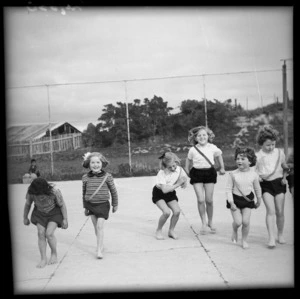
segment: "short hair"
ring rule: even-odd
[[[266,140],[277,141],[279,138],[279,132],[270,125],[263,125],[259,130],[256,137],[257,144],[260,146],[262,146]]]
[[[188,140],[190,143],[194,145],[198,143],[196,140],[196,137],[199,131],[201,130],[205,130],[207,132],[208,136],[208,142],[212,143],[212,142],[215,137],[215,136],[212,130],[207,127],[203,126],[197,126],[199,127],[195,127],[189,130],[188,135]]]
[[[104,156],[104,155],[99,152],[93,152],[89,154],[88,155],[84,161],[83,160],[82,166],[85,168],[89,168],[90,164],[90,161],[92,157],[98,157],[102,163],[102,168],[105,168],[109,163],[109,162]]]
[[[250,163],[250,167],[255,166],[257,159],[257,157],[253,148],[247,147],[237,147],[235,151],[235,160],[236,160],[238,155],[246,156],[248,159]]]
[[[161,156],[159,157],[160,161],[160,167],[161,169],[165,169],[169,163],[174,162],[178,165],[180,165],[180,160],[178,156],[172,152],[168,151],[170,152],[166,152]]]
[[[36,159],[31,159],[31,163],[34,162],[36,162]]]
[[[39,177],[40,178],[35,178],[31,183],[28,188],[28,192],[29,194],[40,195],[46,194],[47,195],[51,195],[53,192],[53,188],[54,188],[52,184],[48,183],[46,179]]]

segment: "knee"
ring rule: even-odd
[[[53,232],[47,232],[46,230],[46,238],[49,240],[53,239],[54,235]]]
[[[46,238],[46,233],[44,232],[40,232],[39,230],[38,234],[38,238],[41,240],[45,240]]]
[[[171,213],[170,211],[164,211],[162,215],[165,219],[170,218],[168,217],[172,214]]]
[[[236,221],[234,223],[238,229],[242,224],[242,221],[240,220]]]
[[[173,216],[178,217],[180,216],[180,210],[177,210],[173,212]]]
[[[213,200],[212,199],[208,199],[207,198],[206,203],[208,206],[212,206],[213,204]]]
[[[250,222],[248,221],[242,221],[242,223],[243,227],[247,228],[249,226]]]

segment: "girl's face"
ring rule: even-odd
[[[244,170],[248,170],[250,167],[251,162],[249,160],[247,156],[243,154],[238,154],[236,158],[236,162],[238,169],[242,171]]]
[[[265,141],[262,146],[262,150],[267,153],[269,153],[273,151],[276,145],[276,141],[270,140],[272,139],[269,139],[265,140]]]
[[[93,156],[90,160],[90,167],[91,171],[95,172],[96,173],[100,172],[102,168],[102,163],[99,157],[95,156]]]
[[[173,161],[171,162],[166,165],[166,169],[171,172],[175,172],[176,168],[177,168],[177,164]]]
[[[195,139],[200,145],[204,145],[207,144],[208,140],[208,135],[206,131],[207,130],[202,129],[200,130],[199,131],[196,136]]]

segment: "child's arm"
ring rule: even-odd
[[[257,201],[255,205],[255,208],[257,208],[261,205],[262,197],[262,192],[261,187],[259,181],[259,177],[257,173],[253,183],[253,188],[256,195]]]
[[[236,211],[237,209],[236,205],[235,205],[232,193],[233,189],[233,180],[231,174],[229,174],[229,177],[228,177],[225,190],[226,190],[226,196],[227,200],[230,205],[230,209],[233,211]]]
[[[30,223],[28,216],[33,200],[32,199],[28,193],[26,193],[26,200],[23,213],[23,221],[24,225],[29,225]]]
[[[111,194],[112,208],[112,212],[115,213],[118,209],[118,195],[116,187],[114,183],[114,181],[112,175],[109,175],[107,179],[107,184]]]
[[[180,186],[185,182],[185,179],[182,177],[180,177],[174,185],[159,184],[159,186],[163,193],[168,193],[173,191]]]
[[[63,216],[63,220],[62,227],[63,229],[67,229],[68,228],[68,224],[67,209],[62,195],[60,190],[58,189],[55,190],[56,202],[57,204],[60,208]]]
[[[220,167],[219,173],[222,175],[224,175],[226,173],[225,170],[223,158],[222,154],[217,156],[216,155],[216,159],[219,161]]]
[[[192,160],[188,158],[186,158],[185,169],[185,170],[188,176],[189,172],[190,174],[190,169],[192,168],[192,164],[193,164]]]
[[[24,225],[28,225],[30,224],[30,220],[29,220],[28,216],[31,206],[31,204],[28,204],[26,201],[24,208],[23,217],[23,221]]]

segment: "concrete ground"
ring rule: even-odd
[[[254,289],[293,288],[295,284],[294,279],[294,203],[288,191],[286,195],[285,210],[285,231],[286,244],[277,244],[276,249],[268,249],[266,245],[268,238],[265,222],[265,207],[263,203],[257,210],[252,210],[250,234],[248,238],[250,249],[242,249],[240,242],[234,245],[231,241],[231,230],[232,218],[229,210],[225,208],[225,186],[228,172],[225,176],[218,175],[218,181],[215,186],[214,201],[214,221],[217,228],[217,234],[198,235],[201,223],[197,208],[196,197],[192,186],[177,191],[182,212],[176,228],[179,239],[175,240],[167,237],[169,219],[164,228],[165,240],[155,240],[155,230],[161,213],[151,200],[151,192],[155,177],[143,177],[115,179],[119,195],[119,210],[115,213],[110,212],[110,217],[105,223],[104,238],[105,250],[103,260],[96,259],[96,239],[91,220],[83,214],[81,194],[81,181],[52,182],[62,191],[67,207],[69,224],[68,230],[57,229],[56,234],[58,245],[58,263],[41,269],[35,268],[40,258],[37,242],[37,231],[35,225],[23,226],[23,209],[28,185],[22,184],[8,185],[12,245],[14,294],[45,294],[121,292],[229,290]],[[50,252],[48,247],[47,251],[48,257]]]

